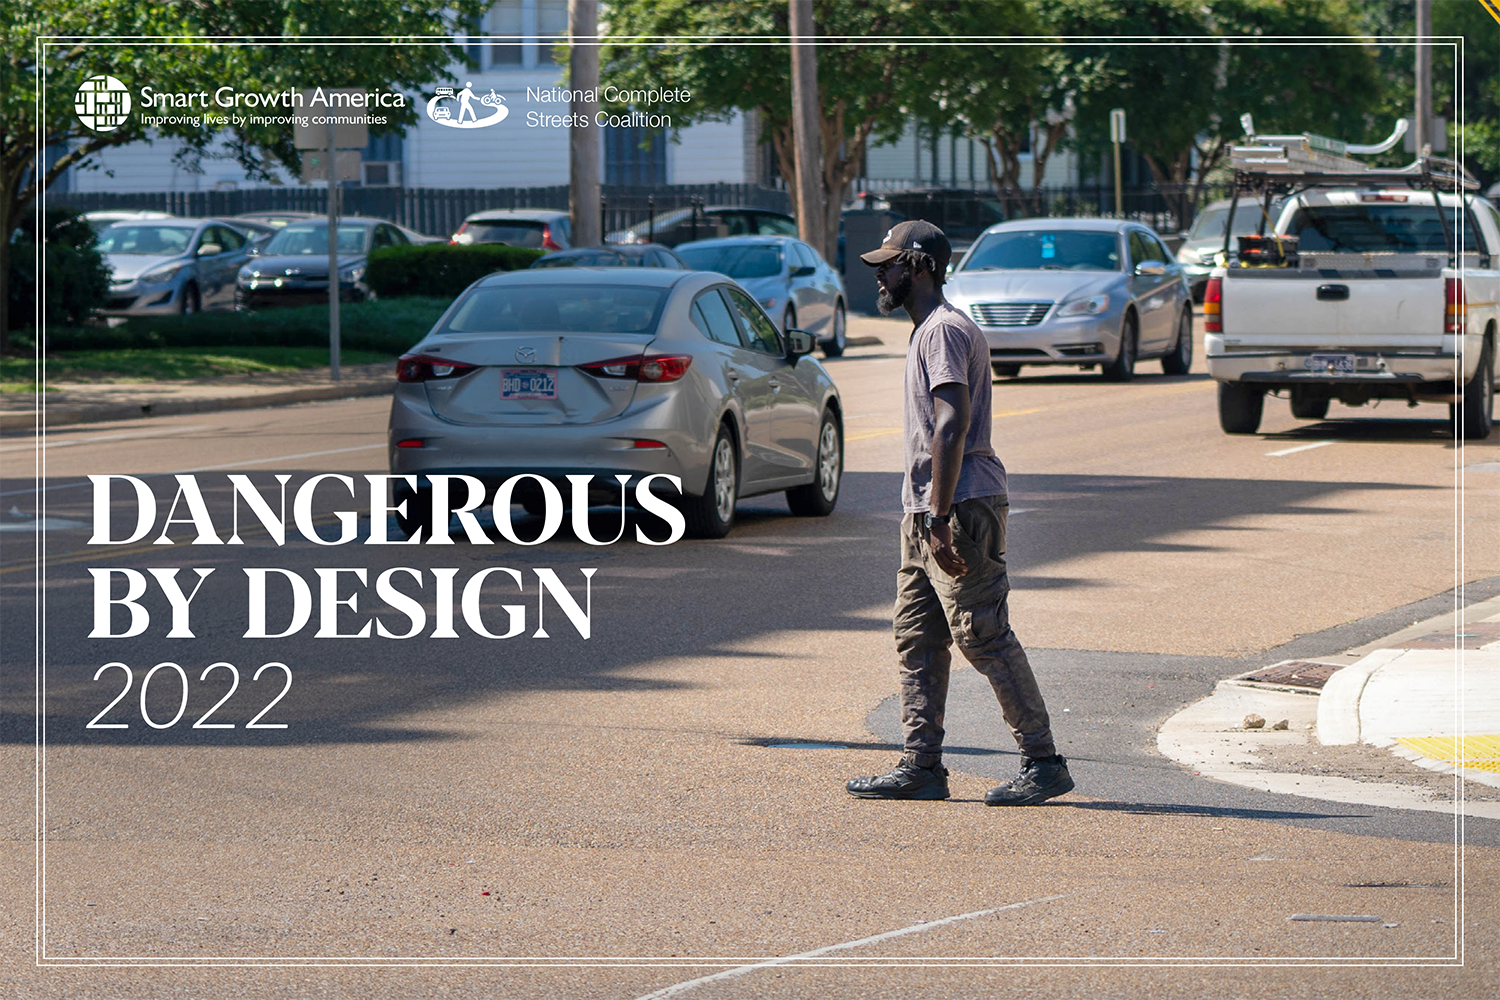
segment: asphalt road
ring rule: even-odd
[[[218,514],[231,472],[254,478],[383,472],[383,405],[375,399],[70,428],[51,432],[38,495],[26,442],[0,439],[0,527],[45,517],[39,554],[27,530],[0,532],[4,872],[0,929],[9,959],[0,979],[24,997],[266,996],[751,997],[1233,995],[1486,997],[1496,976],[1497,824],[1470,820],[1460,853],[1451,819],[1249,792],[1193,777],[1150,748],[1155,726],[1224,677],[1282,657],[1342,649],[1405,624],[1400,610],[1500,572],[1500,476],[1474,469],[1455,493],[1456,470],[1495,461],[1497,438],[1456,450],[1438,409],[1335,410],[1331,421],[1300,423],[1272,402],[1260,436],[1226,438],[1216,427],[1213,384],[1201,374],[1168,379],[1152,361],[1126,386],[1063,371],[995,383],[995,443],[1011,474],[1012,619],[1034,658],[1079,790],[1043,810],[988,811],[977,800],[1017,762],[989,695],[960,669],[950,707],[953,802],[867,803],[843,795],[844,778],[887,768],[896,754],[889,616],[899,514],[899,385],[906,326],[895,320],[856,320],[852,334],[879,338],[828,364],[845,397],[848,472],[838,510],[825,521],[790,517],[780,496],[745,501],[728,540],[591,547],[565,535],[540,547],[284,544],[247,531],[244,545],[90,546],[89,473],[143,476],[168,507],[172,472],[194,472]],[[404,566],[431,588],[448,568],[459,587],[487,568],[514,569],[522,588],[495,574],[478,611],[495,633],[517,614],[525,625],[510,639],[477,638],[456,609],[456,638],[434,637],[435,598],[416,638],[317,638],[316,631],[355,633],[377,608],[376,577]],[[210,569],[178,639],[166,601],[151,590],[151,625],[137,638],[95,639],[90,569],[172,570]],[[246,639],[247,567],[285,570],[309,582],[309,624],[288,639]],[[550,596],[538,639],[538,570],[551,569],[590,616],[587,640]],[[360,591],[359,610],[321,599],[319,569],[365,570],[334,578],[334,599]],[[45,752],[38,752],[31,669],[41,650]],[[289,620],[288,601],[274,598],[267,628]],[[1378,917],[1355,922],[1290,920],[1306,915]],[[44,906],[33,909],[34,872],[45,875]],[[596,534],[614,534],[613,514],[597,514]]]

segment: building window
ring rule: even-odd
[[[666,184],[666,164],[667,138],[664,129],[606,126],[604,132],[605,160],[605,182],[609,184],[638,185]]]
[[[557,60],[556,46],[560,43],[566,44],[568,32],[568,0],[537,0],[536,18],[538,40],[537,63],[540,66],[550,65]]]
[[[523,34],[523,23],[522,0],[503,0],[490,9],[488,34],[495,36],[519,36]],[[488,45],[490,66],[521,66],[523,61],[523,44],[517,40],[503,41],[496,40]]]

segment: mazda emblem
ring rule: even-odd
[[[518,362],[525,363],[534,363],[536,360],[536,352],[534,348],[530,347],[519,347],[515,353],[515,357]]]

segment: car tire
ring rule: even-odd
[[[396,511],[395,516],[398,529],[405,538],[413,538],[420,530],[425,540],[431,537],[433,516],[433,499],[431,487],[419,487],[414,490],[408,486],[397,482],[394,488],[394,506],[399,507],[405,502],[405,514]]]
[[[196,285],[188,284],[184,288],[179,306],[179,314],[184,315],[190,315],[198,313],[201,309],[201,297]]]
[[[721,538],[728,534],[733,525],[738,488],[738,459],[733,436],[727,426],[721,426],[712,450],[707,478],[700,496],[684,496],[682,504],[688,535],[697,538]]]
[[[1253,434],[1257,432],[1263,415],[1264,395],[1263,390],[1239,383],[1220,382],[1218,388],[1218,408],[1221,427],[1226,434]]]
[[[1021,366],[1017,364],[1012,364],[992,363],[992,370],[995,376],[999,378],[1013,378],[1019,375]]]
[[[847,316],[844,302],[840,299],[836,304],[833,319],[833,337],[820,343],[826,359],[842,356],[847,346]]]
[[[1492,340],[1486,339],[1481,355],[1479,367],[1474,376],[1463,388],[1460,404],[1450,404],[1450,419],[1457,424],[1457,428],[1463,439],[1474,441],[1486,439],[1494,428],[1494,382],[1495,368],[1494,345]]]
[[[1329,397],[1315,395],[1305,388],[1295,386],[1291,389],[1290,402],[1291,412],[1294,418],[1310,420],[1321,420],[1325,418],[1328,412],[1331,402]]]
[[[843,444],[841,427],[833,411],[825,411],[820,424],[814,481],[785,491],[788,505],[794,515],[806,517],[820,517],[830,515],[836,506],[842,477]]]
[[[1178,323],[1177,341],[1171,352],[1162,358],[1162,367],[1165,374],[1177,376],[1188,374],[1191,369],[1194,337],[1192,321],[1192,312],[1190,308],[1184,308]]]
[[[1127,311],[1121,330],[1119,351],[1115,359],[1103,367],[1102,372],[1104,378],[1110,381],[1125,382],[1133,379],[1138,345],[1138,321],[1134,312]]]

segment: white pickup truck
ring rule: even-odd
[[[1500,322],[1500,214],[1490,202],[1471,194],[1441,194],[1441,210],[1432,191],[1390,183],[1389,172],[1371,171],[1372,184],[1345,181],[1343,186],[1314,186],[1293,192],[1273,226],[1275,237],[1292,237],[1265,267],[1240,261],[1213,269],[1205,295],[1205,352],[1209,374],[1218,382],[1220,424],[1226,434],[1256,433],[1267,393],[1288,397],[1295,418],[1324,419],[1332,399],[1353,407],[1383,400],[1448,403],[1450,419],[1465,439],[1482,440],[1492,432],[1497,333]]]

